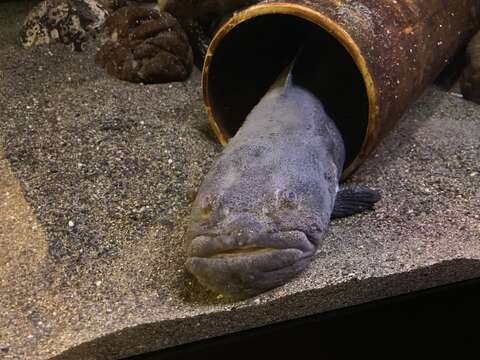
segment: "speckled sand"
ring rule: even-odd
[[[431,87],[350,181],[382,190],[383,198],[376,211],[334,222],[326,242],[312,265],[298,278],[284,286],[247,301],[229,304],[201,289],[183,269],[182,236],[189,207],[199,183],[220,149],[211,136],[202,107],[198,71],[185,83],[145,86],[110,79],[93,63],[94,45],[81,54],[59,45],[23,51],[15,40],[21,20],[31,5],[22,2],[0,3],[0,358],[45,359],[61,354],[58,359],[113,359],[364,302],[480,276],[480,107]]]

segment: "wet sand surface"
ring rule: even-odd
[[[185,272],[182,238],[197,187],[221,149],[212,136],[202,106],[199,71],[188,82],[146,86],[127,83],[109,77],[93,63],[97,45],[93,41],[82,54],[60,44],[27,50],[20,48],[17,37],[21,22],[33,3],[13,2],[0,4],[0,313],[0,358],[115,359],[245,329],[480,276],[480,107],[435,88],[429,88],[372,156],[349,181],[381,190],[383,198],[376,211],[333,222],[324,246],[306,272],[284,286],[248,300],[232,303],[205,291]]]

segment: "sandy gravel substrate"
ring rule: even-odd
[[[480,107],[438,89],[430,88],[350,181],[382,190],[383,198],[376,211],[334,222],[322,250],[305,273],[284,286],[247,301],[228,303],[202,290],[185,271],[182,237],[191,203],[200,182],[221,149],[210,133],[202,106],[198,71],[188,82],[146,86],[118,81],[105,75],[94,63],[95,43],[81,54],[59,44],[24,51],[16,42],[19,26],[32,3],[13,2],[0,5],[0,358],[13,359],[113,359],[417,290],[480,276]]]

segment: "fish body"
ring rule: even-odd
[[[295,82],[294,73],[295,61],[279,77],[266,94],[253,109],[204,179],[192,208],[191,223],[186,235],[187,268],[205,287],[229,297],[242,298],[254,295],[285,283],[305,269],[312,259],[326,234],[338,194],[338,187],[345,160],[345,148],[342,137],[334,122],[327,114],[321,101],[308,90]]]

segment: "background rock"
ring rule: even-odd
[[[186,80],[191,72],[193,64],[193,55],[187,36],[178,21],[168,13],[136,6],[127,6],[116,11],[106,21],[102,35],[103,44],[96,57],[96,62],[103,67],[111,75],[123,80],[134,82],[157,83]]]
[[[467,50],[467,66],[463,73],[460,81],[462,93],[465,98],[480,104],[480,32],[478,32],[473,38],[469,44]]]
[[[73,44],[75,50],[81,50],[82,43],[86,41],[92,34],[100,28],[108,14],[107,10],[101,5],[94,0],[45,0],[32,9],[25,19],[20,33],[20,37],[22,45],[27,48],[37,45],[46,44],[57,41],[66,44]]]
[[[128,5],[127,0],[96,0],[101,4],[107,9],[112,12],[122,7]]]
[[[245,7],[259,2],[261,0],[164,0],[165,5],[163,10],[170,12],[176,17],[194,19],[202,21],[208,20],[225,16],[230,13],[243,7]]]
[[[124,6],[140,4],[140,5],[152,8],[156,8],[158,4],[157,5],[157,1],[153,0],[96,0],[99,2],[106,8],[112,11],[116,10]]]

